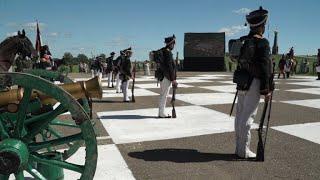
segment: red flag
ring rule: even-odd
[[[37,31],[36,29],[37,33],[36,38],[35,49],[38,51],[36,52],[40,52],[40,49],[42,44],[40,31],[38,21],[37,24]]]

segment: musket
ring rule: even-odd
[[[114,88],[114,71],[111,71],[112,75],[112,88]]]
[[[237,90],[234,98],[233,103],[231,108],[230,115],[231,116],[233,111],[236,100],[238,94],[238,90]]]
[[[269,126],[270,119],[272,106],[273,93],[273,89],[271,92],[271,95],[269,101],[265,102],[262,115],[260,121],[258,132],[258,141],[257,152],[256,161],[260,161],[262,162],[264,161],[265,147],[267,139],[267,135]],[[262,136],[263,134],[263,127],[268,106],[269,106],[267,121],[267,125],[266,127],[264,141]],[[273,86],[274,73],[274,69],[275,67],[273,65],[273,70],[271,80],[271,86]]]
[[[264,161],[264,147],[265,149],[262,136],[263,132],[263,127],[266,114],[269,102],[268,101],[264,103],[264,106],[262,115],[260,121],[258,132],[258,137],[259,141],[258,139],[257,152],[256,161]]]
[[[131,92],[132,90],[132,102],[135,102],[134,89],[135,83],[136,69],[136,60],[134,64],[133,75],[133,82]]]
[[[178,87],[174,86],[173,87],[172,96],[171,100],[172,110],[172,118],[176,118],[175,103],[176,88]]]

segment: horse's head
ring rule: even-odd
[[[28,57],[32,58],[33,56],[37,56],[37,53],[33,46],[31,42],[26,35],[24,30],[22,30],[22,34],[19,30],[17,35],[10,37],[6,38],[4,41],[0,43],[0,71],[8,71],[11,66],[14,62],[14,58],[17,54],[24,58],[28,56]]]
[[[24,59],[27,55],[27,57],[32,58],[32,57],[37,55],[37,53],[32,43],[26,35],[24,30],[22,30],[22,34],[19,30],[17,35],[13,38],[15,38],[17,43],[16,44],[17,54],[21,55]]]

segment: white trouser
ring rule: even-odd
[[[148,64],[146,67],[146,75],[149,76],[150,76],[150,69]]]
[[[165,113],[165,109],[166,105],[167,97],[168,96],[171,84],[171,81],[169,80],[165,77],[164,78],[160,83],[160,90],[159,107],[159,112],[158,116],[164,117],[168,115]]]
[[[120,81],[121,81],[119,77],[120,73],[118,72],[116,75],[116,92],[119,93],[120,91]]]
[[[109,72],[107,76],[108,76],[108,87],[113,87],[111,86],[112,82],[111,84],[112,79],[112,75],[113,73],[111,72],[113,71]]]
[[[250,130],[254,120],[254,118],[256,114],[260,99],[260,80],[256,79],[254,79],[248,91],[239,91],[238,94],[238,98],[236,110],[235,124],[236,144],[236,154],[240,156],[241,157],[247,157],[249,152],[250,152],[250,145],[251,135]]]
[[[100,79],[102,79],[102,73],[98,70],[91,70],[92,76],[92,77],[99,76]]]
[[[317,68],[316,69],[317,73],[320,73],[320,65],[315,67]]]
[[[97,74],[98,77],[99,75],[99,79],[103,80],[102,79],[102,72],[98,71]]]
[[[129,81],[131,80],[126,80],[128,81],[122,81],[121,87],[123,94],[124,100],[122,101],[130,101],[128,93],[129,93],[129,89],[128,91],[129,85]]]
[[[95,74],[94,70],[91,70],[92,79],[94,76],[95,78]]]

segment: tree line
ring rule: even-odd
[[[70,52],[65,52],[61,59],[57,58],[52,59],[55,61],[62,61],[62,64],[69,65],[77,65],[81,62],[89,64],[94,60],[92,56],[92,58],[90,58],[84,54],[78,54],[77,56],[73,56]],[[106,59],[106,55],[102,53],[102,54],[98,55],[102,57],[103,61],[107,60]]]

